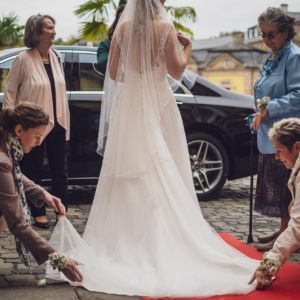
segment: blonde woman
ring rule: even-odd
[[[20,164],[22,171],[26,176],[37,184],[41,183],[45,144],[48,153],[49,165],[52,175],[52,193],[57,197],[61,199],[67,211],[67,187],[68,183],[67,168],[67,143],[70,133],[70,120],[67,96],[61,58],[60,54],[51,48],[55,38],[55,21],[51,16],[38,14],[30,17],[26,24],[23,42],[29,49],[23,52],[16,57],[8,76],[5,86],[3,104],[4,108],[13,108],[18,104],[27,101],[36,104],[45,110],[49,115],[50,121],[42,137],[43,142],[28,154],[26,154]],[[38,208],[33,205],[29,200],[29,205],[37,227],[47,229],[49,226],[46,216],[45,206]],[[61,216],[57,214],[57,220]]]
[[[275,123],[273,127],[269,132],[269,137],[273,144],[276,151],[275,158],[283,163],[287,169],[293,170],[288,182],[288,186],[293,198],[289,206],[290,218],[287,229],[278,237],[272,249],[264,254],[264,258],[268,263],[259,267],[251,279],[250,284],[257,278],[257,289],[264,289],[272,287],[272,275],[276,275],[289,256],[300,247],[300,165],[300,120],[297,118],[289,118]],[[269,268],[269,264],[273,266],[273,269]]]

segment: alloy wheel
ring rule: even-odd
[[[196,191],[197,194],[204,194],[209,192],[216,187],[221,179],[223,170],[223,164],[222,157],[218,149],[214,145],[207,141],[203,140],[196,140],[189,143],[188,144],[192,173],[193,178]]]

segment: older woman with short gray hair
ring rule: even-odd
[[[42,138],[44,141],[40,146],[36,147],[29,153],[24,155],[23,159],[20,163],[22,172],[31,180],[40,185],[41,181],[44,157],[44,148],[46,147],[48,155],[49,166],[52,174],[52,194],[60,198],[67,210],[67,188],[68,184],[67,167],[67,143],[70,133],[70,120],[67,95],[61,55],[55,50],[51,48],[54,42],[55,36],[55,20],[52,16],[38,14],[30,17],[26,24],[23,42],[29,49],[19,54],[15,59],[9,73],[4,89],[3,108],[13,108],[17,105],[28,101],[37,105],[45,110],[51,119]],[[45,229],[49,228],[49,224],[47,220],[45,206],[40,208],[36,207],[29,201],[29,205],[37,227]],[[58,220],[61,215],[57,215]]]
[[[279,8],[274,8],[270,7],[259,16],[258,21],[260,29],[260,35],[263,39],[263,41],[270,49],[268,57],[264,62],[258,78],[255,84],[254,89],[256,112],[252,125],[253,129],[257,131],[257,138],[258,148],[260,152],[259,159],[257,183],[255,203],[255,210],[264,215],[281,218],[281,225],[280,230],[268,235],[259,237],[258,240],[266,244],[257,246],[257,250],[271,250],[278,236],[287,228],[289,220],[288,208],[292,198],[291,194],[287,187],[287,183],[291,173],[281,161],[275,159],[275,150],[272,142],[268,138],[268,130],[273,127],[274,123],[286,118],[293,117],[300,118],[300,50],[292,41],[295,35],[295,19]],[[260,102],[264,97],[266,101]]]

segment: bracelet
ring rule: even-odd
[[[277,273],[278,273],[281,268],[281,264],[279,260],[278,259],[273,257],[271,258],[266,258],[266,254],[268,253],[267,251],[264,255],[264,259],[260,264],[260,268],[259,266],[258,271],[261,271],[268,275],[273,276]]]
[[[49,253],[48,258],[50,262],[51,267],[52,266],[54,270],[55,270],[57,267],[59,271],[61,271],[67,267],[67,257],[65,255],[58,252],[55,252],[50,254]]]
[[[257,101],[257,105],[258,109],[262,110],[263,108],[267,107],[268,102],[271,100],[270,97],[264,97],[260,100],[259,98]]]

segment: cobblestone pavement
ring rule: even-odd
[[[230,234],[245,243],[247,243],[248,233],[249,213],[250,177],[228,182],[217,197],[199,203],[205,218],[218,233],[226,232]],[[15,287],[22,287],[26,286],[30,289],[36,290],[37,280],[44,278],[45,270],[44,265],[39,266],[34,262],[32,265],[32,273],[21,263],[16,251],[14,238],[7,229],[0,237],[0,288],[9,288],[0,291],[0,299],[13,299],[13,298],[5,296],[5,291],[13,291],[17,295],[20,291]],[[83,233],[89,214],[95,190],[95,186],[70,186],[69,191],[70,206],[67,217],[79,233]],[[274,232],[280,225],[280,219],[266,217],[254,212],[253,217],[253,237],[256,242],[257,236]],[[40,299],[112,299],[116,300],[121,299],[115,295],[113,299],[106,295],[102,295],[98,294],[93,298],[90,293],[82,289],[68,290],[71,294],[67,297],[61,295],[62,298],[49,298],[44,296]],[[55,215],[53,210],[47,208],[47,215],[50,225],[50,230],[42,230],[32,226],[41,236],[49,240],[55,225]],[[300,251],[298,250],[289,259],[290,262],[300,264]],[[66,289],[71,287],[68,285],[63,285]],[[255,241],[252,245],[258,245]],[[21,297],[24,300],[28,298]],[[257,182],[255,177],[254,182]],[[134,300],[134,297],[129,298]],[[123,299],[127,298],[122,296]]]

